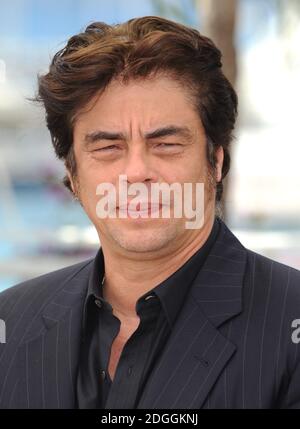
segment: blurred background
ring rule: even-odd
[[[79,204],[75,203],[61,183],[64,173],[62,163],[55,158],[42,109],[26,100],[37,92],[37,73],[46,72],[53,55],[62,48],[70,36],[84,29],[86,25],[94,21],[113,23],[144,15],[159,15],[194,27],[212,38],[224,54],[223,64],[225,73],[234,85],[239,94],[239,117],[232,149],[232,168],[226,184],[225,207],[226,223],[246,247],[296,268],[300,269],[300,148],[299,133],[300,65],[300,0],[109,0],[61,0],[57,2],[49,0],[12,0],[1,3],[0,26],[0,291],[21,281],[94,256],[99,245],[97,234]]]

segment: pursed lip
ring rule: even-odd
[[[117,206],[118,209],[122,211],[128,211],[141,212],[145,211],[146,212],[148,211],[161,209],[163,206],[163,204],[152,203],[146,202],[145,203],[141,202],[143,203],[138,203],[130,207],[130,203],[129,203],[126,205]]]

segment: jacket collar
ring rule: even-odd
[[[191,292],[204,314],[215,327],[219,327],[224,322],[239,314],[242,310],[242,305],[243,281],[246,267],[247,253],[246,249],[229,229],[221,219],[221,227],[218,236],[203,266],[195,280]]]
[[[40,312],[33,320],[30,328],[24,336],[21,344],[31,341],[56,325],[56,323],[62,319],[72,310],[80,310],[82,304],[86,293],[91,266],[95,259],[91,259],[79,264],[79,268],[76,270],[74,269],[73,273],[65,278],[62,282],[51,284],[52,292]]]

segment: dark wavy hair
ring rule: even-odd
[[[38,76],[38,93],[35,100],[43,103],[46,113],[46,121],[57,157],[63,159],[73,178],[76,174],[76,165],[73,147],[73,131],[76,115],[95,94],[103,91],[113,78],[121,78],[125,83],[132,79],[142,79],[149,78],[157,73],[167,74],[191,91],[194,106],[199,115],[205,130],[207,141],[207,156],[210,172],[214,170],[216,161],[215,152],[222,145],[224,152],[224,159],[222,171],[222,180],[216,184],[216,202],[220,201],[223,193],[222,181],[229,171],[230,165],[229,145],[233,137],[232,133],[237,115],[237,96],[232,86],[221,70],[221,52],[210,39],[200,34],[197,30],[157,16],[147,16],[131,19],[121,24],[109,25],[103,22],[95,22],[87,26],[85,31],[71,37],[64,48],[57,52],[53,58],[48,73]],[[65,175],[64,184],[72,191],[69,178]]]

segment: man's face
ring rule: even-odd
[[[204,203],[205,214],[204,219],[205,224],[214,214],[214,206],[215,192],[210,185],[208,167],[206,156],[206,140],[204,130],[198,115],[193,107],[186,91],[170,78],[161,76],[151,80],[133,81],[126,85],[114,80],[100,96],[94,98],[78,116],[74,126],[74,150],[77,167],[76,179],[72,181],[74,190],[78,193],[81,204],[97,230],[102,246],[111,246],[119,251],[144,252],[154,252],[163,249],[171,251],[194,234],[198,234],[199,230],[190,230],[185,227],[187,217],[174,218],[171,206],[171,218],[130,218],[119,218],[117,209],[117,217],[101,219],[97,216],[96,207],[100,197],[96,193],[97,186],[104,182],[113,184],[118,192],[120,175],[127,175],[128,186],[133,183],[142,183],[148,187],[150,199],[151,183],[194,183],[201,182],[205,184]],[[157,130],[173,127],[173,131],[150,137],[145,135]],[[120,134],[124,136],[103,137],[99,131],[111,134]],[[132,200],[133,196],[128,196],[128,201]]]

